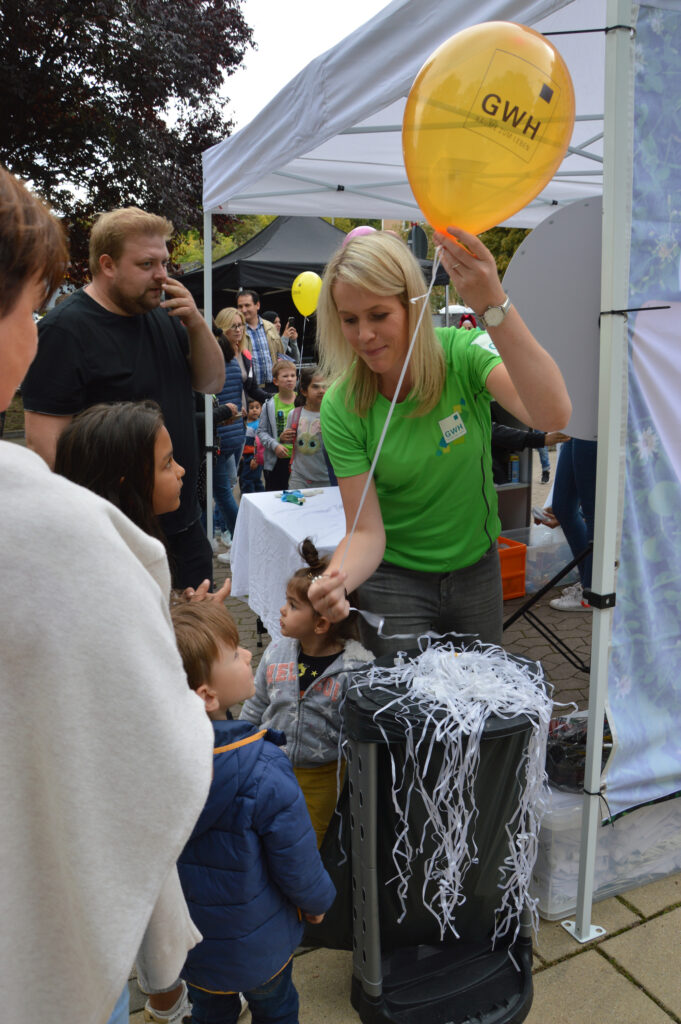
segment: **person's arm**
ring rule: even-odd
[[[187,331],[189,338],[189,360],[192,388],[205,394],[220,392],[224,386],[225,374],[225,360],[221,349],[211,329],[199,311],[191,293],[178,280],[167,278],[163,286],[167,297],[161,305],[168,310],[170,316],[179,318]]]
[[[255,381],[253,374],[252,366],[248,363],[248,374],[243,389],[248,398],[259,401],[263,405],[271,397],[269,393],[259,388]]]
[[[73,415],[62,415],[58,416],[33,412],[25,410],[24,415],[26,446],[41,456],[52,470],[54,466],[58,439],[63,431],[73,418]]]
[[[274,423],[274,404],[271,398],[263,408],[259,423],[257,434],[265,448],[274,452],[278,458],[284,458],[288,456],[285,448],[273,434],[269,433],[269,429],[276,430]]]
[[[281,335],[286,347],[286,351],[295,360],[296,364],[299,364],[301,360],[299,348],[297,343],[298,333],[296,329],[293,325],[289,324],[284,330]]]
[[[541,347],[528,328],[513,305],[500,325],[488,331],[504,363],[491,369],[486,381],[487,389],[498,402],[522,422],[544,431],[562,430],[568,422],[572,407],[560,370],[551,356]],[[488,307],[502,305],[506,297],[497,272],[494,257],[477,237],[452,226],[445,235],[435,231],[434,242],[442,248],[442,262],[463,300],[480,316]]]
[[[335,888],[321,860],[303,794],[297,782],[291,764],[283,754],[271,760],[259,783],[253,814],[253,827],[260,837],[270,876],[274,883],[295,906],[299,907],[304,915],[309,914],[314,917],[323,914],[332,905],[335,895]]]
[[[346,518],[346,534],[338,546],[323,577],[312,583],[308,591],[308,599],[316,611],[335,622],[347,617],[351,606],[345,596],[371,576],[382,560],[386,541],[382,516],[374,481],[370,483],[355,531],[350,542],[349,538],[369,472],[350,477],[339,478],[338,482]],[[348,552],[341,572],[340,565],[347,547]]]

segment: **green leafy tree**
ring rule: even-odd
[[[275,219],[275,215],[248,215],[231,218],[221,216],[213,218],[212,257],[213,263],[247,242]],[[172,251],[173,261],[176,265],[188,263],[198,263],[203,266],[204,260],[203,235],[198,229],[191,229],[174,238]],[[222,225],[222,231],[217,228]]]
[[[380,231],[382,223],[380,219],[364,219],[341,217],[325,217],[323,219],[332,224],[337,228],[346,234],[356,227],[364,225],[373,227]]]
[[[529,232],[528,229],[496,227],[481,234],[480,238],[494,256],[499,274],[502,279],[515,252]]]
[[[56,0],[0,0],[0,88],[3,98],[3,116],[0,120],[0,160],[15,174],[27,180],[66,218],[76,265],[86,257],[81,245],[97,212],[130,203],[168,216],[180,230],[201,223],[201,151],[228,135],[233,123],[224,115],[220,91],[227,76],[239,66],[251,41],[251,31],[243,17],[240,0],[81,0],[77,4]]]

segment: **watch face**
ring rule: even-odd
[[[504,319],[505,315],[505,311],[500,307],[490,307],[484,315],[485,324],[488,326],[495,327],[500,325]]]
[[[500,306],[492,306],[487,309],[483,315],[482,320],[485,328],[499,326],[503,321],[511,306],[510,298],[507,295],[504,303]]]

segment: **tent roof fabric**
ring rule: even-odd
[[[295,278],[304,271],[313,271],[321,275],[327,262],[342,242],[344,233],[323,219],[316,217],[294,217],[286,216],[277,218],[251,239],[213,264],[213,287],[215,291],[235,291],[242,287],[262,291],[290,290]],[[183,275],[182,282],[194,295],[203,296],[203,269]]]
[[[492,20],[515,21],[545,33],[592,29],[594,33],[558,35],[551,39],[567,63],[575,86],[577,118],[570,148],[557,174],[534,202],[504,224],[531,227],[549,215],[553,206],[602,193],[602,144],[604,92],[605,0],[480,0],[475,6],[464,0],[396,0],[337,45],[310,63],[242,130],[203,153],[204,209],[210,212],[287,214],[393,218],[418,221],[424,219],[408,184],[402,156],[401,127],[405,99],[421,66],[437,47],[455,33],[471,25]]]

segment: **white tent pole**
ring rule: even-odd
[[[212,450],[214,434],[213,427],[213,404],[211,395],[205,395],[205,424],[206,466],[206,529],[209,540],[213,538],[213,470]],[[210,210],[205,210],[203,219],[204,241],[204,314],[207,323],[211,328],[213,319],[212,308],[213,299],[212,292],[212,216]]]
[[[602,263],[597,474],[592,591],[603,598],[614,593],[621,452],[621,432],[627,409],[624,388],[628,335],[626,314],[604,315],[604,311],[625,310],[629,304],[629,263],[631,218],[633,130],[633,33],[626,29],[615,29],[606,35],[605,75]],[[613,611],[611,607],[594,609],[582,831],[576,919],[562,924],[579,942],[587,942],[605,930],[591,925],[596,845],[602,810],[600,796],[603,723],[607,693],[609,650]],[[633,6],[631,0],[608,0],[606,25],[633,25]]]

